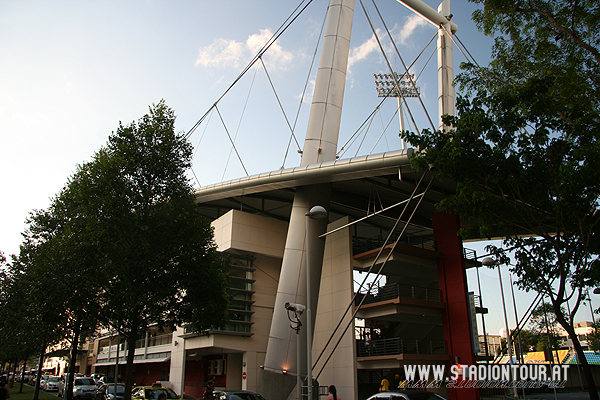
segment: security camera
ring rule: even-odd
[[[304,311],[306,307],[303,305],[294,303],[286,302],[285,307],[288,311],[294,311],[297,315],[301,315]]]

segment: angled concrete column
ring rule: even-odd
[[[328,16],[308,127],[303,150],[301,165],[308,165],[335,160],[336,156],[349,49],[354,5],[354,0],[330,0]],[[296,334],[292,331],[284,305],[288,302],[306,304],[306,289],[305,214],[313,205],[321,205],[327,209],[329,205],[330,189],[329,185],[313,185],[298,188],[295,194],[281,270],[278,289],[263,370],[281,374],[284,369],[289,376],[296,375]],[[325,231],[327,220],[316,220],[311,223],[310,241],[311,255],[311,295],[313,323],[316,312],[323,257],[324,241],[317,236]],[[270,389],[275,386],[267,382],[278,379],[265,373],[261,383],[261,392],[268,398]],[[306,351],[301,351],[302,357],[300,369],[303,377],[307,374]],[[301,334],[301,343],[306,343],[306,314],[301,319],[303,323]],[[281,392],[276,395],[281,398]]]
[[[440,25],[444,25],[439,30],[437,43],[438,53],[438,64],[439,106],[439,113],[440,117],[439,124],[440,129],[444,128],[441,118],[442,115],[454,115],[455,111],[455,92],[453,84],[454,79],[453,66],[453,48],[451,36],[452,34],[452,27],[449,20]],[[438,9],[439,14],[444,17],[451,15],[450,10],[450,0],[444,0],[440,5]]]

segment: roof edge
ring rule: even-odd
[[[222,182],[199,188],[194,191],[197,203],[203,203],[214,200],[271,190],[352,179],[377,175],[408,164],[414,149],[410,148],[400,150],[326,162],[273,171]]]

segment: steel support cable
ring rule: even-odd
[[[192,160],[194,160],[197,152],[200,146],[200,144],[205,134],[212,116],[212,112],[209,116],[209,119],[199,140],[197,146],[194,147],[194,151],[193,153]],[[194,176],[195,177],[199,187],[201,187],[201,185],[200,181],[195,173],[194,169],[192,164],[191,170]]]
[[[369,14],[362,0],[360,0],[361,5],[367,19],[372,30],[373,34],[376,39],[381,52],[386,62],[388,68],[394,81],[394,85],[398,91],[399,94],[402,101],[405,105],[410,118],[415,126],[417,125],[415,121],[411,111],[406,102],[405,97],[400,89],[400,85],[388,59],[387,56],[375,29]],[[390,38],[403,65],[406,70],[406,66],[403,61],[403,60],[400,56],[398,51],[387,27],[384,22],[384,24],[387,33]],[[413,81],[413,86],[416,91],[416,87]],[[429,117],[426,110],[425,111],[428,117]],[[408,74],[408,70],[405,72]]]
[[[448,34],[452,41],[461,52],[466,59],[471,61],[472,62],[479,68],[481,68],[475,59],[462,42],[459,37],[455,34],[451,34],[447,31],[446,27],[442,25],[442,27]],[[454,39],[455,35],[458,42]],[[465,50],[466,52],[468,54],[465,54]]]
[[[345,316],[353,305],[360,290],[364,285],[368,276],[371,272],[379,259],[399,222],[407,209],[411,201],[415,196],[416,191],[420,185],[425,175],[424,173],[410,197],[406,202],[404,207],[401,213],[397,219],[394,225],[376,256],[365,277],[359,286],[358,290],[354,295],[351,301],[331,335],[314,364],[317,364],[325,352],[335,334],[341,325]],[[341,227],[321,236],[320,237],[333,233],[343,228]],[[377,214],[373,214],[362,218],[363,220],[371,217]],[[370,293],[371,288],[369,288],[367,294]],[[362,305],[362,300],[360,305]],[[355,313],[353,317],[357,314]]]
[[[533,308],[536,308],[540,302],[541,301],[543,300],[542,294],[538,293],[521,319],[515,330],[513,330],[514,334],[512,332],[511,334],[511,338],[514,336],[516,337],[520,332],[523,329],[518,327],[522,325],[521,322],[526,319],[530,319],[526,316],[531,312],[533,312]],[[502,351],[499,355],[495,356],[493,362],[492,360],[492,364],[496,362],[496,360],[500,361],[502,357]],[[525,323],[522,326],[524,327]]]
[[[336,155],[339,156],[343,156],[345,148],[354,138],[361,130],[370,118],[380,109],[383,104],[389,97],[384,97],[374,110],[357,129],[354,133],[347,141],[338,151]],[[414,60],[408,68],[412,68],[422,55],[427,47],[428,47],[435,38],[437,34],[432,37],[428,43]],[[434,53],[435,55],[435,48],[433,52],[426,63],[426,66]],[[414,124],[415,131],[417,130],[417,126]]]
[[[389,97],[384,97],[371,113],[355,131],[353,135],[346,141],[338,151],[335,155],[339,157],[341,153],[342,156],[346,152],[342,153],[342,151],[346,149],[345,148],[354,138],[362,129],[373,117],[376,112],[380,109],[383,104],[388,98]]]
[[[298,11],[304,2],[303,0],[294,10],[277,30],[259,51],[230,85],[225,91],[214,103],[209,109],[194,125],[185,136],[186,140],[191,135],[204,120],[207,116],[236,84],[245,74],[258,60],[270,47],[305,10],[311,4],[313,0],[309,0],[300,11]]]
[[[398,225],[412,200],[416,197],[420,197],[417,206],[413,212],[417,209],[424,195],[431,185],[432,180],[424,193],[419,195],[416,193],[427,173],[424,173],[412,192],[410,197],[406,201],[405,205],[391,230],[376,256],[365,277],[353,297],[327,342],[324,346],[320,354],[311,367],[311,372],[315,364],[317,364],[325,352],[325,351],[331,342],[333,337],[340,327],[345,317],[350,309],[354,304],[356,298],[360,290],[364,285],[368,276],[372,271],[392,236],[394,231]],[[411,215],[396,242],[388,255],[388,260],[390,253],[391,255],[406,228],[409,224],[412,217]],[[339,344],[339,340],[331,353],[331,354],[323,366],[324,367]],[[321,237],[328,235],[342,228],[342,227],[320,236]],[[387,260],[383,264],[377,275],[378,277]],[[366,295],[361,301],[357,310],[358,310],[364,301]],[[349,326],[347,325],[341,337],[343,337]],[[315,379],[318,379],[323,369],[323,367],[318,375]],[[377,214],[373,214],[362,219],[365,219]],[[353,320],[357,311],[354,312],[352,319]],[[370,287],[367,293],[370,293],[371,288]]]
[[[260,56],[260,60],[263,67],[265,71],[266,75],[274,93],[280,108],[288,126],[290,130],[292,136],[296,139],[294,134],[294,130],[289,121],[286,114],[282,104],[272,81],[265,65],[261,57]],[[299,146],[297,139],[296,142]]]
[[[287,158],[292,138],[296,141],[297,149],[298,152],[301,153],[302,149],[298,142],[297,138],[293,133],[295,130],[297,124],[304,99],[310,79],[311,74],[318,51],[320,42],[326,22],[329,9],[327,7],[321,28],[315,48],[303,90],[299,103],[298,108],[294,122],[293,127],[292,134],[289,139],[281,169],[283,169],[285,165]]]
[[[237,138],[241,125],[247,106],[253,86],[258,70],[258,65],[255,70],[255,74],[253,76],[246,100],[240,117],[234,138],[234,143],[237,139]],[[226,171],[228,166],[233,148],[231,148],[228,156],[221,180],[223,181],[225,176]]]
[[[521,319],[511,334],[511,338],[514,336],[518,338],[518,336],[522,330],[526,323],[520,324],[526,320],[528,321],[530,317],[527,317],[527,315],[530,311],[533,312],[533,308],[536,308],[543,299],[542,294],[538,293],[536,297],[532,303],[530,305],[528,309]],[[522,355],[522,350],[521,352],[521,357]]]
[[[366,128],[362,137],[362,139],[355,153],[355,157],[358,156],[358,153],[362,147],[366,138],[372,123],[373,123],[375,117],[373,115],[373,117],[369,122],[368,126]]]
[[[246,173],[247,177],[249,175],[242,160],[240,155],[233,141],[225,123],[221,114],[218,108],[215,103],[215,108],[220,118],[229,139],[243,168]]]
[[[393,121],[395,120],[396,115],[397,115],[399,110],[397,108],[396,110],[390,119],[390,120],[386,126],[385,127],[382,133],[379,137],[369,154],[372,154],[375,149],[375,148],[383,136],[384,136],[392,122]]]
[[[387,33],[402,64],[406,71],[406,75],[409,79],[412,85],[414,90],[417,91],[419,101],[428,119],[433,131],[437,129],[436,128],[432,121],[428,112],[421,98],[420,94],[417,90],[415,81],[411,78],[410,72],[405,63],[387,26],[374,0],[372,0],[374,6]],[[402,99],[407,109],[415,127],[417,126],[412,115],[403,95]],[[399,89],[399,85],[395,75],[392,74],[396,85]],[[387,58],[384,54],[388,67],[392,72],[391,67]]]
[[[340,227],[334,229],[319,236],[319,238],[323,238],[340,230],[353,225],[357,223],[382,213],[405,203],[410,202],[410,199],[415,198],[421,197],[425,194],[423,193],[415,195],[415,196],[392,205],[372,213],[360,218]]]
[[[397,78],[392,68],[388,58],[383,47],[374,27],[372,21],[364,4],[361,0],[360,1],[361,5],[371,28],[376,39],[381,52],[385,60],[394,82],[394,85],[400,96],[401,101],[403,102],[406,108],[410,118],[414,126],[417,125],[411,112],[406,101],[405,97],[400,89],[400,86]],[[396,47],[392,37],[384,22],[384,26],[389,37],[392,42],[401,61],[405,69],[407,74],[410,72],[406,69],[406,66]],[[414,89],[416,90],[416,86],[412,81]],[[428,117],[429,117],[426,110],[425,111]],[[378,13],[380,11],[376,8]],[[382,19],[380,14],[380,19]],[[410,75],[407,76],[410,78]]]
[[[397,240],[395,241],[386,258],[377,272],[375,280],[379,278],[383,269],[396,248],[405,231],[425,196],[423,195],[419,199],[415,208],[411,214],[407,222],[401,232]],[[359,311],[367,296],[363,296],[359,304],[338,340],[328,357],[323,364],[321,369],[315,378],[318,379],[324,368],[333,355],[336,349]],[[332,334],[327,344],[321,354],[323,354],[340,325],[348,310],[353,305],[358,291],[354,296],[346,311],[342,317],[336,329]],[[432,179],[428,184],[423,194],[427,193],[434,180]],[[373,268],[377,260],[376,258],[369,271]],[[383,246],[377,256],[379,257],[384,247]],[[370,287],[367,293],[368,296],[372,287]],[[362,283],[366,282],[366,276]],[[395,226],[396,226],[400,219],[398,219]],[[422,178],[427,174],[425,173]]]
[[[425,64],[421,70],[421,71],[417,76],[416,80],[418,80],[431,60],[434,54],[435,55],[437,51],[437,48],[434,48],[432,52],[427,60]]]

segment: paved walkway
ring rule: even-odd
[[[588,392],[566,391],[557,391],[556,398],[554,392],[546,393],[535,393],[526,395],[524,399],[535,400],[584,400],[588,400],[589,396]],[[504,397],[482,397],[481,400],[497,400],[504,399]],[[510,397],[506,399],[514,399]]]

